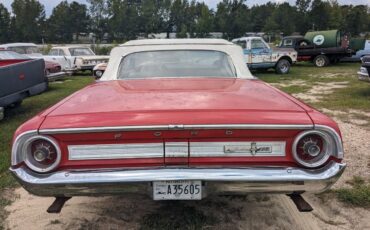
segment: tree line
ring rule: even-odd
[[[279,4],[270,2],[249,7],[246,0],[223,0],[217,4],[216,9],[210,9],[205,3],[192,0],[87,0],[88,5],[75,2],[62,1],[53,9],[50,17],[46,18],[44,6],[37,0],[14,0],[11,5],[12,13],[0,2],[0,43],[19,41],[27,42],[68,43],[78,39],[79,34],[94,33],[97,42],[105,41],[110,42],[115,41],[119,42],[136,38],[140,36],[146,37],[153,33],[177,33],[177,37],[209,37],[209,32],[222,32],[224,38],[229,39],[242,36],[247,32],[261,32],[288,35],[295,33],[303,34],[310,30],[316,30],[339,29],[355,36],[361,33],[370,31],[370,7],[365,5],[339,5],[337,0],[296,0],[295,6],[285,3]]]

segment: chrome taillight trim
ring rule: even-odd
[[[56,168],[59,164],[61,159],[61,151],[57,142],[54,138],[42,135],[38,135],[38,134],[37,130],[30,130],[19,135],[15,140],[12,147],[11,164],[14,166],[23,162],[31,169],[34,171],[42,173],[49,172]],[[38,139],[43,139],[48,141],[52,143],[54,146],[57,152],[57,158],[55,163],[54,163],[50,166],[46,168],[40,168],[33,165],[28,158],[31,157],[27,154],[28,148],[28,146],[34,141]]]
[[[11,160],[11,164],[14,166],[24,161],[25,157],[23,154],[22,149],[23,145],[27,139],[28,139],[34,136],[38,135],[38,134],[37,130],[31,130],[18,135],[17,137],[13,143],[12,148]]]
[[[128,126],[106,127],[98,127],[76,128],[47,129],[40,129],[39,132],[41,134],[55,134],[78,133],[86,133],[103,132],[126,131],[140,131],[163,130],[191,130],[196,129],[200,130],[215,129],[263,129],[269,129],[274,130],[278,129],[293,130],[297,129],[300,130],[304,130],[313,129],[314,127],[313,125],[301,124],[205,124],[185,125],[179,124],[177,125],[172,124],[168,125],[157,125],[135,126]]]
[[[333,149],[333,144],[330,137],[327,133],[324,132],[319,130],[311,130],[307,131],[304,131],[297,135],[295,139],[294,140],[292,147],[292,153],[295,160],[301,165],[305,167],[313,168],[321,166],[325,163],[326,163],[329,158],[331,154],[335,149],[334,147]],[[297,147],[300,140],[304,137],[308,135],[313,135],[311,134],[315,134],[320,136],[325,142],[324,141],[324,146],[326,146],[325,150],[323,157],[316,161],[311,163],[303,160],[299,158],[297,151]]]
[[[54,138],[46,136],[40,135],[36,135],[26,140],[22,147],[22,151],[24,155],[24,161],[27,166],[32,170],[40,173],[44,173],[49,172],[57,168],[61,160],[61,151],[57,142]],[[30,145],[37,140],[45,140],[49,142],[55,147],[57,156],[55,162],[49,166],[44,168],[37,167],[37,166],[33,164],[31,159],[30,158]]]
[[[124,144],[104,144],[82,145],[68,145],[68,160],[90,160],[113,159],[120,159],[143,158],[162,158],[164,155],[164,147],[162,142],[160,143],[146,143]]]
[[[254,142],[248,141],[249,142],[241,141],[231,142],[190,142],[190,157],[245,157],[258,157],[267,156],[271,157],[286,156],[286,141],[258,141]],[[253,151],[254,144],[258,150],[258,148],[269,147],[271,151],[262,151],[264,149]]]
[[[339,159],[343,159],[344,155],[344,152],[342,140],[339,134],[332,128],[328,126],[322,125],[315,125],[314,129],[317,130],[323,131],[329,134],[331,138],[333,138],[335,145],[336,150],[332,154]]]

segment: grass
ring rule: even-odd
[[[15,131],[21,124],[41,111],[52,105],[79,89],[94,81],[91,77],[74,77],[76,76],[67,78],[64,82],[57,81],[49,84],[49,89],[42,94],[27,98],[23,102],[20,107],[5,110],[5,116],[4,120],[0,121],[0,191],[4,191],[6,188],[10,188],[16,185],[15,181],[12,176],[7,172],[10,165],[10,157],[12,136]],[[2,226],[1,221],[5,214],[3,210],[8,203],[4,196],[3,192],[0,192],[0,226]]]
[[[338,199],[343,202],[352,205],[366,208],[370,207],[370,183],[367,183],[366,180],[361,177],[354,177],[351,181],[347,182],[353,187],[349,188],[344,188],[338,189],[334,191]]]
[[[345,111],[350,109],[361,110],[365,112],[370,112],[370,83],[359,81],[356,74],[360,66],[360,63],[343,63],[323,68],[318,68],[309,63],[299,63],[291,69],[290,75],[277,75],[272,72],[266,73],[260,73],[256,72],[255,75],[264,81],[271,83],[286,84],[287,86],[278,87],[284,91],[291,94],[303,92],[307,91],[319,83],[340,82],[348,82],[348,87],[340,89],[335,89],[334,93],[326,95],[324,99],[319,102],[311,103],[312,106],[319,108],[326,108],[332,110],[338,110]],[[288,86],[293,80],[305,81],[303,84]]]

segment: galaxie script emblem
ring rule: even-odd
[[[242,145],[224,146],[224,152],[227,153],[241,153],[248,152],[252,154],[252,155],[256,155],[258,153],[271,153],[272,151],[272,147],[267,145],[261,146],[259,143],[258,147],[256,142],[252,142],[250,146]]]

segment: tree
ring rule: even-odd
[[[279,4],[273,12],[271,16],[268,18],[265,26],[263,30],[266,32],[282,32],[285,34],[283,35],[288,35],[292,34],[295,30],[295,24],[294,20],[291,19],[296,17],[295,16],[295,12],[296,14],[295,8],[289,5],[289,3],[282,3],[284,4]],[[289,15],[289,17],[286,16]]]
[[[208,7],[205,3],[198,3],[196,7],[196,11],[197,16],[196,20],[195,31],[196,37],[205,38],[203,37],[208,37],[210,32],[212,32],[214,28],[214,17],[213,13]]]
[[[218,3],[217,7],[217,11],[215,17],[216,28],[220,31],[224,33],[224,37],[228,39],[239,37],[245,34],[245,32],[251,28],[248,22],[250,16],[248,8],[245,4],[245,0],[223,0],[222,2]]]
[[[109,32],[108,29],[108,9],[109,5],[108,0],[87,0],[90,5],[89,10],[91,18],[90,22],[91,24],[90,26],[91,30],[95,35],[98,41],[101,42],[103,39],[105,34]]]
[[[76,40],[80,39],[79,38],[79,34],[81,33],[85,33],[89,32],[90,26],[90,19],[87,10],[87,6],[84,4],[80,4],[74,1],[69,5],[69,19],[71,28],[71,32],[76,35]]]
[[[309,21],[311,22],[313,31],[314,30],[324,30],[329,29],[330,21],[330,5],[328,2],[324,2],[321,0],[313,0],[312,3],[311,7],[311,11],[309,13]]]
[[[4,5],[0,3],[0,43],[5,43],[9,41],[10,39],[10,25],[11,21],[10,18],[10,14],[7,9]]]
[[[359,5],[355,6],[349,5],[351,6],[342,6],[342,12],[344,20],[343,21],[344,28],[343,28],[346,32],[350,32],[353,35],[357,35],[361,33],[362,32],[368,32],[370,27],[369,15],[369,7],[368,7],[364,5]]]
[[[296,19],[295,17],[296,30],[302,34],[303,34],[311,28],[310,22],[309,19],[309,12],[310,8],[311,0],[296,0]]]
[[[253,31],[258,32],[262,31],[265,26],[265,25],[267,22],[266,18],[267,19],[270,17],[274,10],[276,6],[277,5],[270,2],[266,3],[268,4],[260,5],[256,5],[252,7],[250,11],[251,13],[250,21],[247,22],[250,24],[250,31]]]
[[[62,1],[54,8],[50,17],[47,21],[48,27],[48,42],[52,41],[53,42],[69,43],[73,41],[72,23],[76,23],[70,20],[70,12],[69,3],[66,1]]]
[[[330,11],[329,24],[329,28],[334,29],[343,29],[343,21],[342,12],[337,0],[331,0],[329,1],[330,5]]]
[[[43,28],[43,24],[45,19],[45,15],[44,6],[36,0],[14,0],[12,4],[11,3],[13,15],[14,20],[13,21],[12,29],[14,29],[14,35],[13,39],[18,39],[16,40],[24,41],[41,42],[44,33]]]

